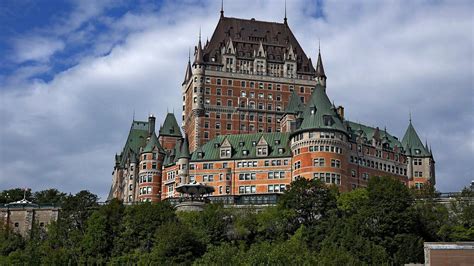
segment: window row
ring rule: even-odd
[[[147,174],[145,175],[140,175],[139,178],[139,183],[151,182],[153,181],[152,174]]]
[[[336,146],[322,145],[317,145],[315,146],[309,146],[309,152],[331,152],[333,153],[342,154],[342,148]]]
[[[245,161],[241,162],[237,162],[237,168],[244,167],[257,167],[257,161]]]
[[[323,167],[326,165],[325,162],[325,158],[315,158],[313,162],[313,164],[314,166]],[[331,159],[331,167],[336,168],[341,168],[341,161],[337,159]]]
[[[240,173],[239,176],[239,180],[256,180],[256,173]]]
[[[273,185],[268,185],[267,190],[270,193],[280,192],[284,192],[286,189],[286,185],[284,184],[271,184]]]
[[[364,180],[368,180],[369,178],[369,174],[364,172],[365,173],[361,173],[361,178]],[[351,177],[356,178],[354,177],[358,177],[357,176],[356,170],[352,169],[351,172]]]
[[[350,162],[353,163],[368,167],[393,173],[407,176],[407,169],[392,165],[384,163],[380,163],[375,161],[363,159],[359,157],[350,156]]]
[[[254,185],[250,185],[252,186],[239,186],[239,194],[251,194],[256,193],[256,186]]]
[[[264,162],[264,166],[279,166],[283,164],[283,165],[287,165],[289,164],[289,160],[287,159],[283,159],[285,160],[265,160]]]
[[[313,174],[314,179],[318,179],[327,184],[333,184],[340,185],[341,183],[341,175],[336,173],[319,173],[317,172]]]
[[[281,171],[275,171],[273,172],[268,172],[268,179],[278,179],[285,178],[285,172]]]
[[[141,187],[139,190],[139,195],[147,195],[152,193],[152,187]]]
[[[414,176],[417,177],[423,177],[423,172],[421,171],[414,171]]]
[[[422,159],[420,158],[414,158],[413,161],[414,165],[422,165]]]

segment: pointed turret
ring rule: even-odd
[[[321,54],[319,51],[318,56],[318,57],[316,69],[316,77],[321,77],[326,78],[326,77],[322,61]]]
[[[183,83],[183,85],[189,81],[191,79],[192,75],[192,71],[190,57],[190,53],[188,56],[188,62],[186,70],[185,77]]]
[[[185,136],[183,143],[182,143],[180,152],[178,160],[180,158],[187,158],[187,159],[191,158],[189,150],[189,146],[187,136]]]
[[[304,109],[304,105],[301,100],[299,95],[293,90],[290,97],[289,102],[285,110],[286,113],[296,114],[302,112]]]
[[[320,85],[317,85],[312,93],[311,98],[307,104],[303,113],[303,121],[299,129],[299,130],[322,129],[332,129],[347,133],[346,129],[336,112],[332,107],[332,105],[326,93],[325,88]]]
[[[419,137],[415,129],[412,124],[411,119],[410,120],[409,125],[404,136],[402,140],[402,144],[405,150],[411,152],[409,153],[415,156],[428,156],[430,155],[428,149],[426,149]]]
[[[201,41],[201,33],[199,33],[199,37],[198,46],[196,48],[195,55],[195,59],[193,65],[198,65],[203,64],[203,51]]]
[[[176,119],[173,113],[168,113],[166,117],[162,127],[160,128],[159,133],[160,136],[169,136],[182,137],[182,135]]]

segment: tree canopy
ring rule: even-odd
[[[176,214],[173,207],[167,202],[141,204],[126,206],[116,199],[99,207],[97,196],[87,191],[67,195],[54,189],[31,193],[27,196],[42,203],[61,204],[61,210],[58,220],[50,224],[45,231],[35,225],[28,238],[24,238],[5,227],[0,227],[0,264],[63,265],[67,264],[154,265],[172,265],[176,264],[215,265],[296,264],[300,265],[389,264],[423,263],[423,241],[474,241],[474,208],[472,202],[466,199],[474,196],[471,190],[466,189],[448,205],[440,204],[437,200],[439,193],[428,187],[422,190],[411,190],[398,181],[387,177],[374,177],[369,180],[367,188],[359,188],[347,193],[339,193],[335,187],[329,187],[317,180],[298,179],[291,183],[290,188],[281,196],[277,205],[264,208],[234,208],[217,204],[207,204],[202,212],[184,212]],[[23,198],[23,190],[16,189],[0,192],[0,199],[19,197]]]

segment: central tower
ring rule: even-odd
[[[216,28],[210,40],[203,45],[200,36],[197,45],[194,50],[194,62],[188,61],[185,78],[182,85],[183,101],[182,126],[188,138],[191,152],[211,139],[219,135],[267,132],[280,132],[280,121],[289,102],[290,95],[296,93],[302,102],[306,103],[317,84],[325,86],[326,78],[319,55],[317,70],[313,66],[310,58],[306,55],[293,34],[287,23],[286,16],[283,23],[241,19],[225,17],[221,9],[221,15]]]

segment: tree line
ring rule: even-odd
[[[339,193],[336,187],[329,187],[317,180],[299,179],[291,183],[290,187],[280,198],[276,206],[264,208],[258,211],[254,208],[234,208],[216,204],[208,204],[202,212],[176,212],[167,201],[127,206],[115,199],[105,205],[99,206],[97,196],[84,190],[74,195],[68,195],[55,190],[40,191],[29,195],[30,199],[39,203],[52,201],[62,206],[58,220],[47,226],[47,232],[35,225],[28,238],[24,238],[5,227],[0,228],[0,264],[57,265],[95,264],[102,265],[167,265],[171,264],[198,265],[295,265],[399,264],[424,262],[423,243],[441,241],[474,241],[474,205],[464,197],[474,197],[472,190],[465,189],[459,197],[448,205],[438,203],[436,191],[431,187],[420,190],[411,190],[398,181],[387,177],[375,177],[370,179],[367,188],[361,188],[345,193]],[[4,191],[0,194],[0,202],[4,202],[6,193],[11,198],[12,192]]]

